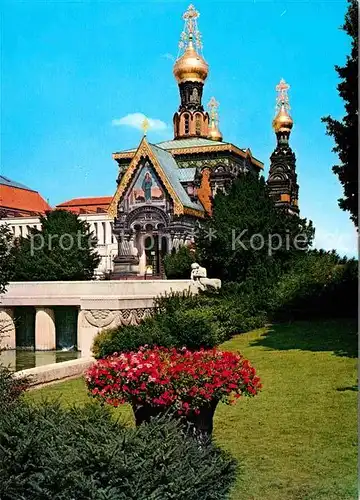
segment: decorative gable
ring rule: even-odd
[[[138,171],[134,176],[133,180],[124,194],[123,199],[124,210],[127,212],[141,205],[151,205],[163,208],[165,207],[168,196],[164,189],[160,180],[154,169],[148,160],[144,160]]]
[[[165,175],[156,157],[153,153],[144,136],[130,164],[123,176],[109,207],[108,212],[111,217],[115,217],[117,213],[117,206],[123,199],[128,206],[127,208],[134,207],[141,204],[148,204],[165,205],[167,195],[171,198],[174,204],[174,213],[182,213],[182,205],[177,195],[172,188]]]
[[[128,211],[134,207],[141,204],[153,204],[157,206],[166,205],[166,201],[172,201],[174,214],[179,215],[186,213],[196,216],[203,216],[203,212],[201,206],[193,203],[189,198],[184,188],[181,184],[178,175],[178,167],[171,154],[148,143],[144,136],[136,152],[122,178],[119,184],[116,192],[109,206],[108,212],[111,217],[117,216],[117,208],[120,203],[124,202],[124,210]]]

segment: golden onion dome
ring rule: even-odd
[[[274,127],[275,132],[290,131],[292,131],[291,130],[293,126],[293,121],[291,117],[283,104],[282,104],[278,113],[274,119],[272,123],[273,129]]]
[[[208,138],[215,141],[222,141],[223,137],[222,138],[222,134],[217,126],[213,121],[210,127],[208,134]]]
[[[208,75],[208,65],[204,59],[196,51],[193,44],[192,40],[190,40],[186,49],[183,55],[177,59],[174,65],[173,72],[176,79],[178,83],[187,81],[204,82]]]

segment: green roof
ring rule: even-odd
[[[217,145],[224,145],[229,143],[218,141],[216,141],[204,138],[200,138],[194,137],[195,138],[183,139],[179,139],[167,141],[164,141],[156,144],[163,149],[178,149],[196,147],[202,146]]]
[[[196,173],[196,168],[194,167],[191,167],[187,168],[179,168],[178,171],[178,175],[180,182],[188,182],[193,181]]]
[[[156,146],[165,150],[172,150],[189,148],[196,147],[209,146],[224,145],[233,146],[231,143],[222,141],[215,141],[210,139],[198,137],[194,137],[186,139],[177,139],[166,141],[161,142],[156,144]],[[137,148],[130,149],[121,151],[121,153],[132,153],[136,152]],[[247,149],[241,148],[235,147],[245,153]],[[252,155],[253,159],[263,164],[262,162]]]
[[[178,196],[183,206],[189,208],[203,212],[204,212],[203,206],[198,202],[193,202],[190,198],[185,189],[182,185],[179,178],[179,173],[182,169],[179,168],[171,153],[161,148],[156,145],[149,143],[150,148],[158,160],[169,182]],[[183,169],[185,170],[193,170],[191,169]],[[191,172],[187,172],[188,175]]]
[[[176,149],[196,147],[202,146],[217,145],[225,145],[230,143],[218,141],[209,140],[211,139],[193,137],[193,138],[164,141],[156,144],[156,146],[160,147],[165,150],[172,149]],[[135,152],[138,148],[132,148],[127,150],[121,151],[125,153],[130,152]]]

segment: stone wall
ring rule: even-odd
[[[10,282],[6,293],[0,296],[0,324],[6,329],[5,348],[14,349],[16,344],[14,317],[14,308],[24,306],[34,306],[36,311],[35,320],[35,350],[48,350],[55,349],[56,343],[56,331],[54,323],[53,306],[75,306],[78,310],[77,335],[77,345],[82,357],[91,356],[91,345],[96,334],[104,328],[122,325],[137,324],[151,313],[155,297],[173,291],[198,293],[198,287],[193,280],[128,280],[120,281],[24,282]]]

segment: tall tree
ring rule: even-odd
[[[80,220],[77,215],[63,210],[55,210],[40,218],[42,230],[31,229],[27,237],[19,239],[14,253],[15,260],[12,280],[23,281],[90,280],[101,259],[95,249],[96,241],[89,229],[89,225],[84,221]]]
[[[350,212],[350,218],[358,228],[358,0],[348,0],[349,4],[342,29],[351,37],[351,54],[347,57],[345,66],[334,66],[341,80],[337,87],[340,97],[344,100],[346,113],[342,121],[335,120],[329,116],[321,118],[327,125],[327,134],[333,136],[336,144],[332,151],[338,154],[341,164],[333,166],[333,172],[337,175],[343,187],[343,197],[338,200],[340,208]]]
[[[259,283],[265,284],[266,279],[272,280],[291,260],[296,252],[301,253],[310,246],[313,238],[314,232],[311,222],[276,207],[269,195],[269,190],[263,178],[258,179],[255,175],[247,174],[236,180],[228,189],[227,193],[219,192],[214,197],[212,216],[202,223],[196,239],[197,251],[201,261],[212,276],[228,281],[235,281],[242,282],[251,278]]]

